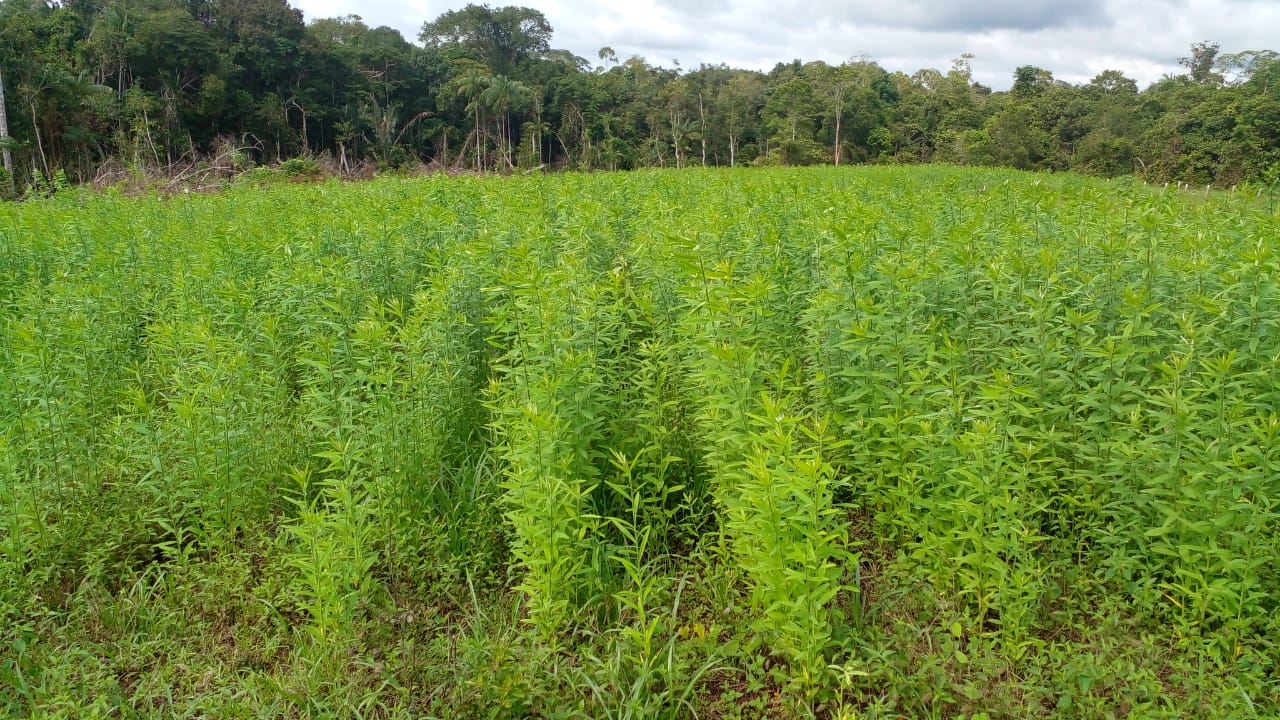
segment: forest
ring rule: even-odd
[[[1254,48],[1226,52],[1215,42],[1196,43],[1181,61],[1184,70],[1142,89],[1120,69],[1104,71],[1084,85],[1061,82],[1047,69],[1027,65],[1013,70],[1010,90],[997,92],[975,81],[966,54],[947,68],[891,73],[867,57],[836,64],[796,61],[762,72],[711,64],[692,69],[658,67],[640,56],[622,58],[606,46],[591,60],[553,47],[553,27],[537,9],[472,4],[425,22],[415,44],[390,27],[369,28],[357,15],[307,20],[284,0],[2,0],[0,4],[0,135],[4,163],[0,194],[11,196],[86,182],[109,184],[132,173],[171,178],[226,178],[256,166],[284,164],[289,173],[358,175],[413,168],[488,171],[763,165],[950,163],[1142,178],[1147,182],[1229,187],[1241,182],[1275,180],[1280,155],[1280,53]]]

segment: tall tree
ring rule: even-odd
[[[511,76],[523,60],[543,57],[550,49],[552,27],[540,11],[522,7],[503,7],[495,10],[487,5],[468,4],[464,9],[448,11],[433,21],[424,24],[419,38],[427,46],[474,54],[476,59],[486,64],[491,74]]]
[[[897,101],[897,91],[880,66],[868,60],[859,60],[832,67],[818,61],[805,66],[806,74],[812,78],[825,97],[829,114],[833,165],[842,164],[846,140],[852,139],[859,149],[867,150],[867,138],[873,129],[884,124],[884,108],[887,100]]]
[[[717,99],[723,119],[722,122],[726,133],[729,153],[729,163],[732,168],[736,163],[738,150],[743,134],[762,103],[764,85],[758,74],[747,71],[739,71],[727,82],[721,86]]]
[[[494,79],[479,69],[474,69],[459,77],[456,86],[456,93],[468,101],[467,108],[474,116],[475,157],[477,170],[483,171],[484,167],[483,136],[481,125],[481,113],[484,107],[482,97]]]
[[[1014,75],[1014,80],[1010,93],[1017,98],[1025,100],[1038,96],[1054,84],[1053,72],[1033,66],[1027,65],[1016,68]]]
[[[1218,43],[1203,41],[1191,45],[1190,55],[1179,59],[1179,64],[1186,68],[1192,80],[1197,83],[1204,85],[1221,85],[1224,81],[1223,75],[1215,71],[1215,64],[1220,48]]]
[[[791,165],[821,163],[824,152],[813,138],[816,119],[822,115],[824,109],[816,96],[812,83],[801,77],[795,77],[774,88],[762,111],[777,142],[777,157],[782,163]]]
[[[837,166],[841,165],[842,145],[841,128],[847,97],[856,80],[845,65],[831,66],[819,61],[805,66],[806,74],[815,79],[826,98],[832,124],[832,163]]]
[[[663,94],[668,113],[671,144],[677,168],[683,167],[685,163],[686,142],[696,130],[692,119],[696,113],[694,101],[695,93],[689,78],[679,78],[668,83]]]
[[[1261,77],[1265,80],[1280,67],[1280,53],[1267,50],[1249,50],[1219,56],[1215,64],[1215,68],[1226,77],[1226,73],[1230,73],[1230,84],[1235,85]]]
[[[1124,75],[1121,71],[1109,69],[1101,72],[1091,80],[1088,86],[1106,95],[1123,96],[1136,96],[1138,92],[1136,81]]]
[[[532,103],[533,97],[532,91],[522,83],[502,75],[493,77],[480,96],[487,108],[493,112],[494,120],[498,130],[498,144],[503,154],[503,158],[509,168],[514,166],[513,157],[513,147],[511,115],[512,111],[521,112]]]

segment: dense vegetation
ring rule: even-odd
[[[160,199],[72,193],[0,209],[0,708],[27,717],[706,717],[1275,717],[1280,711],[1280,257],[1280,209],[1273,194],[1156,191],[1137,183],[987,170],[824,167],[322,183]]]
[[[1280,55],[1260,48],[1225,54],[1212,42],[1192,46],[1181,73],[1142,90],[1118,68],[1077,87],[1054,80],[1051,71],[1026,65],[1011,71],[1012,89],[997,93],[973,81],[966,56],[944,71],[888,72],[871,60],[781,64],[766,73],[710,65],[691,70],[657,67],[640,58],[619,59],[607,46],[591,61],[552,48],[552,27],[536,9],[469,5],[425,23],[416,46],[389,27],[369,28],[356,17],[305,20],[282,0],[0,0],[0,74],[12,139],[4,143],[15,177],[0,185],[8,195],[94,179],[105,183],[148,173],[191,181],[220,180],[249,166],[296,158],[293,174],[363,172],[388,167],[616,169],[699,165],[938,162],[1137,176],[1150,182],[1230,185],[1263,177],[1280,164]]]

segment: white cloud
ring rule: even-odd
[[[1059,79],[1085,83],[1103,69],[1118,69],[1145,85],[1179,69],[1177,63],[1193,42],[1208,40],[1220,43],[1224,51],[1280,48],[1280,0],[990,0],[986,2],[958,2],[951,0],[819,0],[804,3],[782,0],[522,0],[510,3],[542,10],[556,31],[552,44],[594,61],[601,46],[611,46],[622,58],[637,54],[658,65],[671,66],[676,59],[686,69],[706,63],[765,70],[794,59],[840,62],[864,53],[890,70],[948,69],[952,59],[971,51],[976,79],[997,88],[1008,88],[1014,68],[1030,64],[1051,70]],[[390,25],[414,42],[423,23],[466,3],[425,0],[293,0],[309,19],[357,13],[371,26]]]

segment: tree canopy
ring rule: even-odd
[[[551,49],[552,27],[540,11],[522,7],[503,7],[495,10],[487,5],[469,4],[461,10],[448,11],[435,20],[424,24],[419,39],[428,47],[449,50],[465,54],[473,54],[495,74],[509,74],[523,61],[544,57]]]
[[[1120,69],[1108,69],[1079,86],[1056,80],[1051,70],[1027,65],[1011,70],[1012,89],[998,93],[974,81],[966,54],[947,68],[892,73],[866,57],[835,65],[797,60],[764,73],[720,65],[669,69],[601,47],[598,65],[554,46],[552,26],[537,9],[469,4],[424,23],[416,46],[389,27],[370,28],[356,15],[310,21],[284,0],[103,0],[52,3],[41,0],[2,0],[0,4],[0,86],[4,101],[0,142],[7,161],[0,193],[49,182],[59,174],[72,182],[92,179],[109,166],[164,169],[205,157],[266,164],[300,156],[331,163],[340,171],[407,164],[498,171],[530,167],[596,169],[699,165],[952,162],[1144,177],[1147,181],[1230,184],[1275,174],[1280,158],[1280,53],[1260,48],[1223,52],[1215,42],[1195,43],[1181,62],[1185,71],[1142,89]]]

